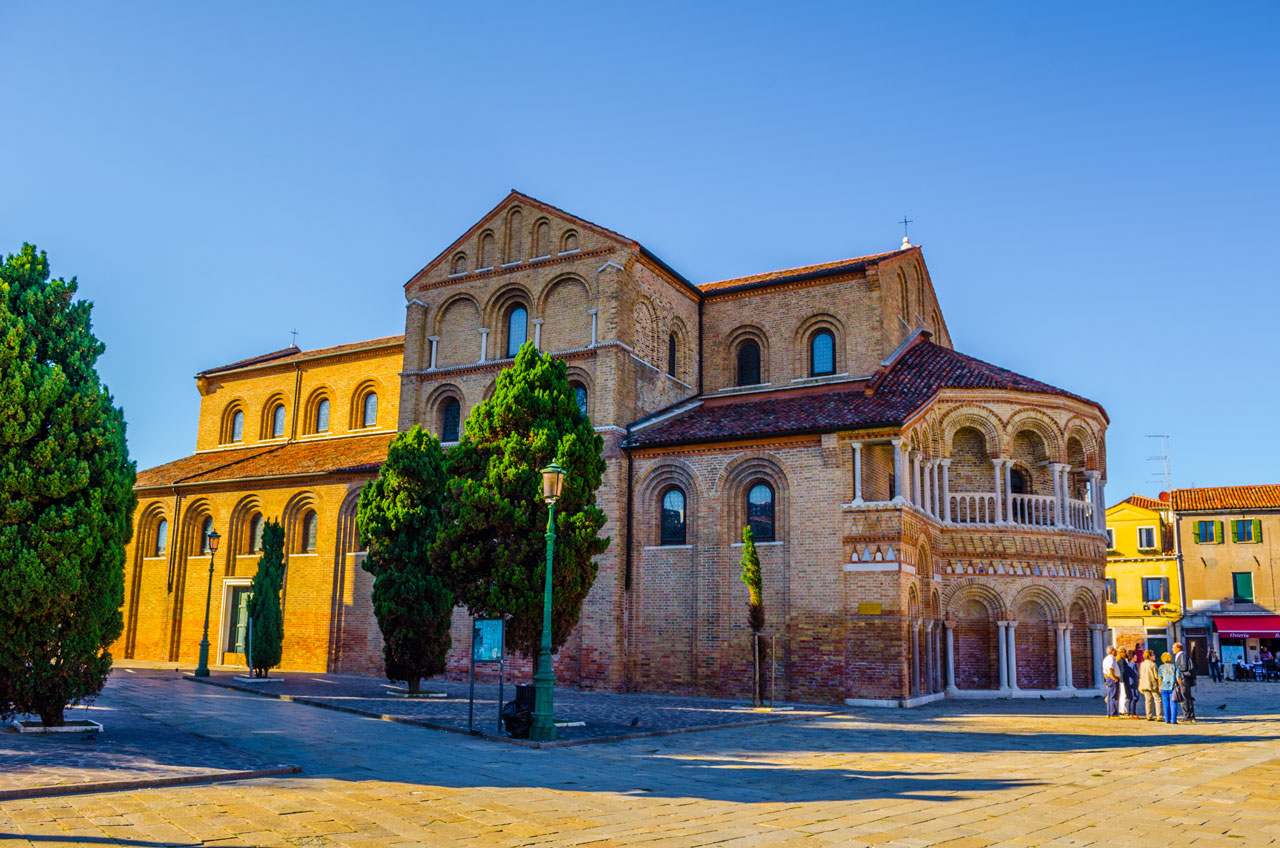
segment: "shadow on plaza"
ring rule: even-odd
[[[68,843],[90,845],[135,846],[161,848],[197,848],[205,843],[199,842],[177,843],[169,841],[161,842],[146,840],[139,840],[116,836],[92,836],[78,835],[70,837],[64,834],[43,835],[39,834],[9,833],[0,831],[0,844],[8,844],[12,842],[29,842],[35,845],[44,842]],[[220,848],[254,848],[246,843],[238,844],[220,842]]]

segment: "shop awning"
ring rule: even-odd
[[[1230,638],[1280,638],[1280,616],[1272,616],[1257,615],[1253,616],[1214,616],[1213,619],[1220,636]]]

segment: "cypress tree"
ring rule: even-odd
[[[366,484],[360,495],[356,520],[367,552],[362,568],[374,575],[373,606],[384,641],[384,667],[389,680],[405,680],[411,693],[419,692],[421,679],[443,673],[451,640],[450,632],[453,598],[443,581],[433,573],[430,552],[441,522],[441,503],[445,493],[444,453],[436,437],[417,426],[393,439],[378,477]]]
[[[743,528],[743,551],[741,561],[741,579],[748,589],[748,623],[752,632],[753,682],[753,700],[762,701],[765,696],[765,681],[761,672],[769,657],[768,645],[759,638],[765,627],[765,614],[763,602],[763,584],[759,558],[754,541],[753,531],[749,525]]]
[[[262,534],[262,553],[251,586],[252,596],[249,601],[247,610],[251,624],[251,652],[249,663],[254,677],[267,677],[270,669],[279,665],[282,657],[283,623],[280,601],[284,574],[284,530],[279,522],[270,520],[264,523]]]
[[[603,443],[578,405],[564,363],[538,351],[531,342],[523,344],[512,366],[499,373],[493,396],[473,409],[460,442],[447,453],[448,491],[433,557],[439,572],[474,616],[508,617],[507,640],[517,651],[537,661],[541,641],[547,508],[541,494],[541,469],[556,460],[568,473],[555,511],[556,537],[553,566],[552,644],[558,650],[575,626],[598,569],[593,559],[607,549],[610,539],[599,535],[607,519],[594,501],[604,473]]]
[[[50,279],[47,255],[24,243],[21,252],[0,262],[0,697],[0,713],[36,713],[47,726],[62,725],[64,708],[99,693],[111,668],[110,646],[122,632],[124,546],[131,537],[136,466],[128,459],[123,414],[97,376],[96,363],[104,348],[91,331],[91,303],[74,299],[77,280]]]

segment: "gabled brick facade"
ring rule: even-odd
[[[140,474],[139,551],[158,516],[201,498],[231,517],[247,497],[269,514],[299,514],[290,497],[322,502],[319,567],[293,566],[286,582],[286,667],[378,673],[381,655],[350,516],[353,493],[374,471],[379,444],[366,435],[306,435],[321,390],[331,394],[330,420],[358,421],[361,393],[376,385],[400,430],[418,423],[441,435],[454,408],[462,418],[488,396],[515,343],[527,338],[566,362],[605,446],[606,476],[598,496],[612,540],[574,635],[555,659],[560,681],[588,687],[746,695],[751,663],[744,588],[738,577],[742,527],[763,514],[748,494],[772,494],[772,537],[760,542],[769,632],[778,636],[777,697],[827,701],[857,699],[909,704],[939,694],[1015,694],[1022,689],[1067,694],[1090,687],[1101,622],[1105,543],[1100,519],[1106,413],[1091,401],[955,352],[919,247],[696,286],[632,240],[515,191],[406,283],[405,336],[310,354],[281,351],[202,374],[201,448],[216,448],[237,402],[262,432],[275,397],[294,403],[301,430],[270,450],[250,443],[239,462],[205,453]],[[189,575],[178,591],[167,588],[135,553],[125,654],[185,660],[197,640],[187,620],[200,587]],[[683,541],[662,538],[662,498],[677,489],[683,500]],[[166,571],[198,576],[200,558],[170,553]],[[455,615],[455,671],[465,669],[466,616]],[[324,451],[294,443],[332,442]]]

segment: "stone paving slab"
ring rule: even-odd
[[[249,753],[142,716],[108,694],[92,705],[67,710],[67,719],[91,718],[105,725],[102,733],[80,734],[21,734],[11,728],[0,732],[0,800],[223,780],[237,780],[298,772],[297,767]]]
[[[475,684],[474,727],[481,738],[538,748],[569,746],[715,729],[745,728],[780,722],[808,719],[846,709],[827,706],[777,703],[787,710],[751,711],[749,701],[624,693],[592,692],[557,686],[555,693],[556,720],[582,721],[584,726],[558,728],[556,742],[540,743],[509,738],[497,723],[499,684],[479,681]],[[469,683],[432,678],[423,689],[445,694],[443,698],[407,698],[393,694],[388,681],[352,675],[297,673],[280,673],[281,682],[252,684],[235,681],[235,672],[214,671],[207,678],[184,677],[193,682],[214,685],[258,695],[452,732],[469,733]],[[506,702],[515,699],[515,686],[507,682],[502,693]]]

